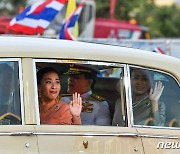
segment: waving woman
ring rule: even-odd
[[[69,105],[59,100],[58,98],[61,88],[60,81],[60,77],[58,73],[55,69],[48,67],[40,69],[37,73],[37,80],[39,97],[40,115],[40,120],[41,124],[81,124],[80,113],[81,113],[82,105],[82,100],[79,94],[75,93],[74,95],[73,93],[73,98]]]

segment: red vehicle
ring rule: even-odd
[[[124,21],[116,19],[115,20],[114,14],[115,10],[116,0],[109,0],[110,4],[110,11],[109,9],[110,18],[96,18],[95,23],[94,37],[97,38],[108,38],[125,39],[140,39],[140,38],[144,39],[149,38],[148,28],[140,26],[134,23],[135,24],[133,24],[128,21]]]
[[[10,20],[13,18],[9,16],[0,16],[0,34],[6,34],[7,33],[7,29],[9,28],[7,28]]]
[[[138,25],[129,23],[128,21],[123,21],[115,19],[114,19],[96,18],[95,22],[95,26],[94,37],[97,38],[108,38],[127,39],[137,39],[141,38],[142,34],[142,28]]]

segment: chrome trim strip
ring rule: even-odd
[[[21,109],[21,113],[22,125],[25,125],[25,119],[24,121],[25,115],[25,114],[24,111],[25,113],[24,108],[24,97],[23,88],[24,90],[23,85],[23,79],[22,75],[23,77],[22,72],[22,61],[19,57],[18,63],[19,69],[19,77],[20,91],[20,97]]]
[[[132,127],[133,125],[133,121],[132,102],[131,89],[130,78],[129,67],[130,66],[126,65],[124,71],[124,80],[125,84],[124,82],[125,85],[126,99],[127,112],[128,120],[128,127]]]
[[[34,135],[34,132],[15,132],[10,134],[12,135],[10,136],[30,136]]]
[[[175,127],[161,126],[151,126],[137,125],[133,125],[133,128],[139,128],[137,129],[141,128],[145,128],[158,129],[162,129],[175,130],[180,130],[180,127]]]
[[[12,132],[14,133],[10,132],[5,132],[7,133],[0,133],[0,136],[28,136],[35,135],[35,133],[33,132]]]
[[[5,133],[0,133],[0,136],[24,136],[39,135],[51,135],[66,136],[109,136],[124,137],[138,137],[140,136],[136,133],[101,133],[85,132],[14,132],[12,133],[9,132]]]
[[[57,61],[54,57],[54,59],[49,59],[51,58],[47,59],[48,58],[44,59],[34,59],[33,57],[33,62],[37,63],[38,62],[44,62],[53,63],[57,63]]]
[[[100,133],[86,132],[87,133],[83,132],[67,132],[51,133],[44,132],[40,133],[41,132],[37,133],[33,133],[36,135],[56,135],[71,136],[109,136],[124,137],[137,137],[140,136],[136,133]]]
[[[151,138],[155,138],[172,139],[180,139],[180,136],[170,136],[166,135],[168,136],[162,135],[154,135],[140,134],[142,135],[135,133],[104,133],[82,132],[14,132],[12,133],[9,132],[5,133],[0,133],[0,136],[24,136],[41,135],[50,135],[55,136],[53,135],[64,136],[92,136],[90,137],[97,136],[106,136],[123,137],[136,137]]]
[[[150,138],[157,138],[170,139],[180,139],[180,135],[179,137],[177,136],[171,136],[157,135],[150,135],[142,134],[138,136],[141,136],[139,137]]]
[[[33,59],[33,68],[34,72],[33,70],[33,75],[34,83],[37,85],[34,85],[35,97],[35,104],[36,110],[35,108],[36,112],[36,119],[37,125],[40,125],[40,117],[39,119],[40,116],[39,109],[38,94],[37,82],[36,69],[36,60]]]
[[[22,58],[10,58],[2,57],[4,58],[0,58],[1,63],[3,61],[4,62],[8,61],[12,62],[16,62],[20,60]]]

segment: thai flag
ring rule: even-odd
[[[84,4],[84,1],[82,1],[75,10],[64,23],[62,26],[61,31],[60,29],[59,39],[75,40],[77,39],[72,35],[72,32],[76,22],[78,19]]]
[[[157,47],[152,51],[158,53],[165,54],[165,52],[159,47]]]
[[[44,30],[48,27],[50,23],[67,2],[69,0],[44,0],[46,1],[41,1],[36,3],[31,6],[28,6],[23,12],[19,14],[14,18],[10,21],[9,25],[9,29],[20,33],[33,35],[36,34],[42,34]]]

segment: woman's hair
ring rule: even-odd
[[[56,73],[60,79],[60,76],[58,72],[58,70],[57,72],[54,68],[50,67],[46,67],[41,69],[37,72],[37,84],[40,85],[43,77],[44,77],[45,74],[50,73]]]

